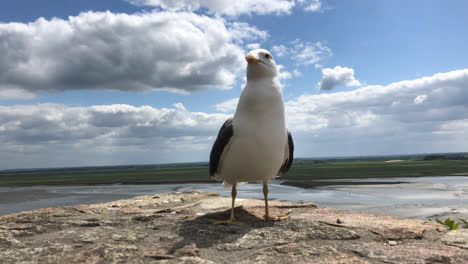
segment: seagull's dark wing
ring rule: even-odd
[[[221,156],[226,146],[227,146],[233,135],[233,133],[232,118],[228,118],[222,126],[215,141],[210,154],[210,162],[209,164],[210,176],[214,176],[215,172],[217,171],[220,161]]]
[[[294,143],[291,135],[289,131],[287,131],[288,137],[288,141],[286,145],[285,157],[284,162],[279,171],[278,174],[281,175],[285,174],[290,168],[293,162],[294,154]]]

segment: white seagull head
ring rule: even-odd
[[[256,49],[249,52],[245,58],[248,63],[247,70],[247,79],[265,78],[269,78],[268,77],[272,78],[278,76],[278,71],[277,66],[271,54],[268,50],[262,49]]]

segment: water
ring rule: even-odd
[[[356,210],[373,213],[383,213],[401,217],[405,217],[425,219],[431,217],[451,216],[468,219],[468,176],[446,177],[435,177],[376,179],[351,179],[341,180],[337,182],[351,182],[356,183],[351,185],[333,185],[310,189],[281,185],[280,182],[272,181],[269,186],[270,190],[270,199],[299,202],[300,201],[316,203],[319,207],[331,207]],[[186,183],[182,184],[132,185],[67,186],[4,187],[0,187],[0,215],[45,207],[97,203],[130,198],[136,196],[194,189],[219,192],[224,196],[230,196],[230,189],[222,188],[221,184],[203,183]],[[238,187],[238,197],[263,199],[262,188],[261,184],[245,184]],[[380,184],[365,185],[361,183],[370,181]],[[398,184],[391,184],[394,182],[406,182]]]

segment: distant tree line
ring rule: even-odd
[[[468,160],[468,154],[466,153],[459,153],[455,154],[433,154],[424,156],[423,160],[463,160]]]

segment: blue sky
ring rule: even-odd
[[[296,141],[296,156],[304,157],[398,154],[413,153],[464,151],[468,150],[468,66],[468,35],[464,33],[468,22],[466,1],[416,1],[238,0],[234,6],[228,1],[149,0],[77,1],[1,1],[0,6],[0,83],[0,143],[4,146],[0,153],[0,169],[13,168],[156,163],[164,162],[206,161],[217,130],[224,120],[232,114],[243,84],[246,64],[243,57],[251,48],[261,47],[270,50],[280,68],[288,125]]]

